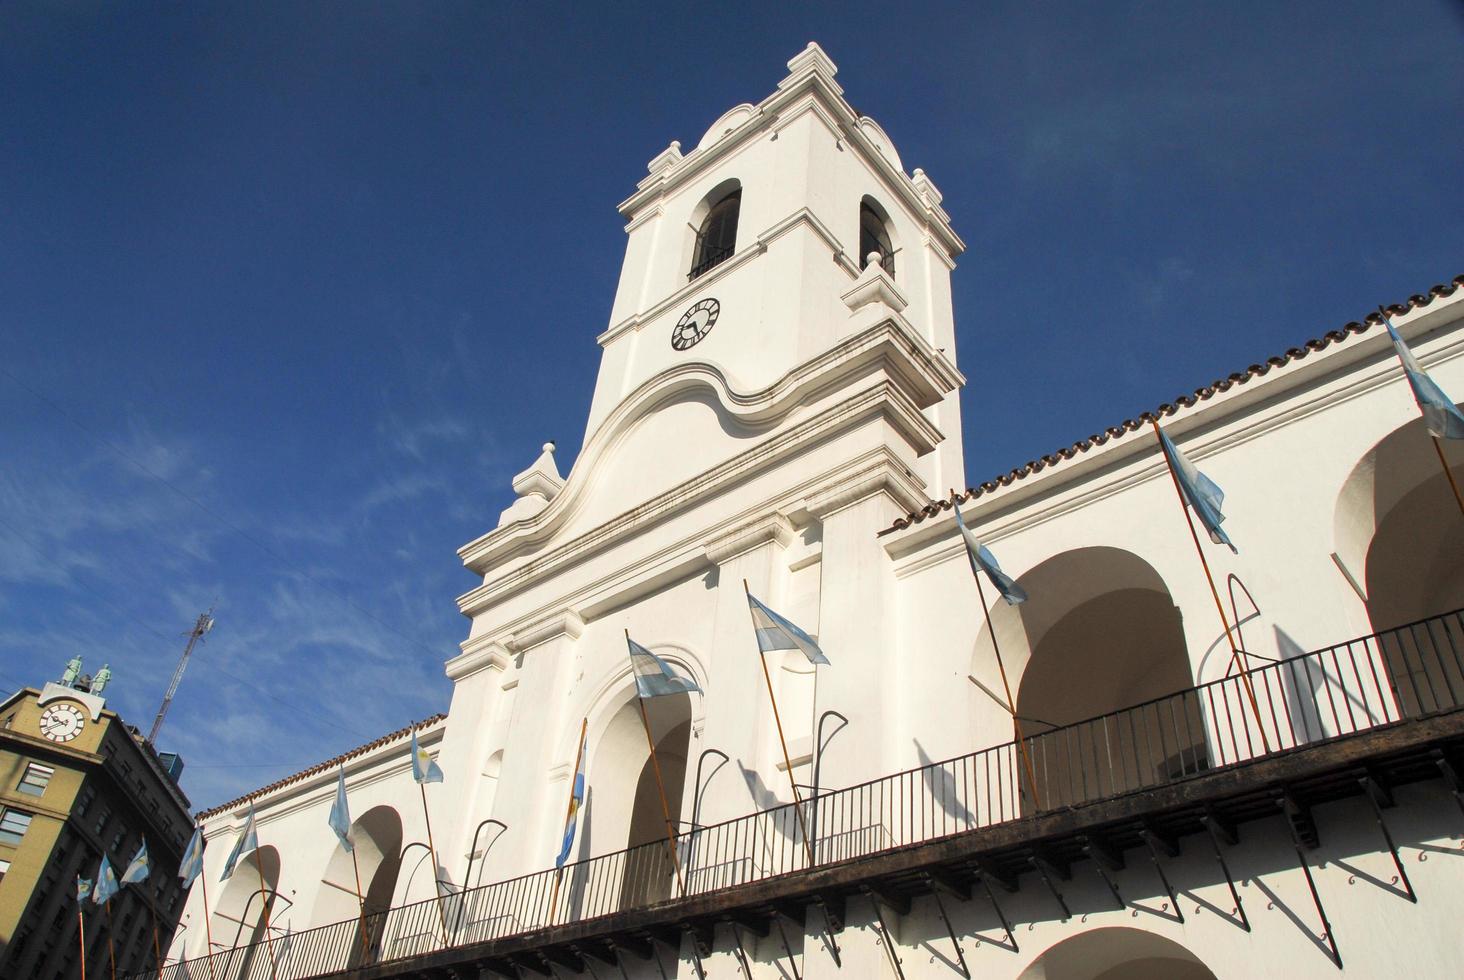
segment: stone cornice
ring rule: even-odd
[[[908,510],[911,500],[923,501],[925,497],[925,486],[904,464],[882,447],[870,455],[852,474],[842,475],[837,481],[815,491],[806,497],[804,506],[809,513],[821,520],[879,493],[887,495],[895,506]]]
[[[917,406],[889,381],[880,381],[755,447],[563,544],[458,598],[461,613],[472,616],[548,574],[586,559],[588,556],[721,492],[727,487],[802,451],[806,446],[863,423],[872,416],[884,417],[919,455],[930,451],[944,438],[925,417]],[[470,552],[464,555],[465,562],[494,560],[494,553],[480,552],[481,558]],[[530,538],[516,542],[504,542],[502,547],[531,547],[535,542]]]
[[[719,566],[731,559],[768,543],[772,543],[784,548],[792,541],[794,532],[792,525],[781,513],[773,512],[715,537],[704,546],[704,552],[712,563]]]
[[[460,646],[462,653],[445,664],[446,677],[456,682],[471,676],[485,669],[495,669],[501,672],[506,671],[510,664],[512,654],[503,644],[490,637],[478,637],[463,642]]]
[[[693,388],[710,389],[729,413],[752,428],[772,425],[808,401],[845,384],[854,384],[879,369],[899,384],[890,384],[891,402],[919,409],[936,403],[965,380],[946,355],[933,349],[901,315],[886,316],[804,363],[767,388],[745,395],[732,390],[716,367],[695,361],[674,366],[650,379],[622,401],[586,444],[564,488],[547,508],[528,518],[501,526],[461,548],[458,553],[466,567],[482,574],[494,563],[543,543],[580,506],[593,474],[624,431],[668,399]],[[743,469],[753,461],[778,452],[777,444],[797,437],[784,432],[642,507],[663,508],[671,497],[697,490],[700,481],[718,479],[715,473]],[[942,436],[923,417],[902,426],[922,454],[935,446]],[[822,428],[837,427],[839,406],[815,416]],[[895,409],[897,417],[909,416],[909,407]],[[854,395],[842,405],[851,406],[864,395]]]
[[[506,648],[514,654],[523,653],[535,647],[562,637],[567,637],[572,641],[577,639],[583,634],[585,623],[574,609],[565,609],[513,634],[504,641]]]

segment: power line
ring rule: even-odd
[[[230,520],[201,501],[81,422],[66,409],[1,365],[0,372],[46,405],[73,425],[143,473],[162,484],[174,493],[261,550],[280,565],[293,571],[314,585],[335,597],[359,615],[434,657],[441,657],[440,652],[432,649],[419,640],[385,623],[353,602],[348,596],[316,578]]]

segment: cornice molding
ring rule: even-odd
[[[578,613],[572,609],[566,609],[515,633],[503,640],[504,646],[515,655],[522,653],[561,637],[567,637],[571,641],[576,640],[583,634],[585,623]]]
[[[793,540],[794,530],[790,521],[780,513],[773,512],[711,539],[704,547],[704,553],[713,564],[720,566],[738,556],[770,543],[784,549]]]
[[[889,497],[894,505],[908,512],[912,500],[925,501],[925,485],[896,457],[882,447],[869,456],[866,462],[853,473],[808,495],[804,503],[809,513],[821,520],[825,520],[842,510],[882,493]]]
[[[465,641],[459,646],[463,653],[445,663],[446,676],[455,682],[465,679],[487,669],[495,669],[501,672],[507,671],[511,662],[511,652],[495,638],[484,636]]]

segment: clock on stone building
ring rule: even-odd
[[[709,334],[719,315],[720,309],[719,301],[712,297],[698,302],[689,309],[674,326],[671,341],[673,348],[679,351],[688,349],[699,342]]]

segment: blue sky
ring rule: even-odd
[[[194,616],[214,603],[219,626],[192,664],[161,741],[187,758],[184,786],[200,807],[218,802],[447,706],[442,664],[467,632],[453,599],[474,585],[453,551],[490,528],[511,497],[508,481],[553,437],[566,472],[579,445],[624,242],[617,204],[672,138],[690,146],[727,107],[764,98],[810,38],[836,60],[848,99],[889,131],[907,164],[930,173],[969,248],[954,276],[970,481],[982,480],[1463,271],[1464,17],[1457,3],[1333,3],[1131,3],[523,5],[455,4],[4,4],[0,12],[0,687],[54,678],[72,653],[115,668],[111,704],[146,730]]]

